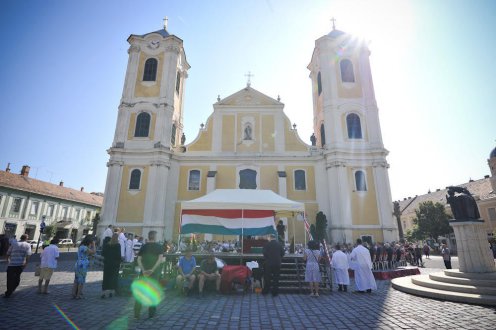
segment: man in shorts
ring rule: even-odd
[[[50,245],[45,248],[41,254],[40,275],[38,283],[38,294],[48,294],[48,286],[52,275],[54,271],[57,267],[57,260],[59,257],[59,250],[57,246],[59,241],[56,237],[50,241]],[[43,288],[42,287],[43,280],[45,280],[45,284]]]
[[[215,281],[217,293],[220,291],[221,277],[218,270],[217,263],[213,254],[210,254],[207,259],[203,260],[201,264],[200,272],[199,277],[199,294],[201,298],[203,295],[203,291],[204,285],[206,281]]]

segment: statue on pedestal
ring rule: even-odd
[[[310,138],[312,146],[316,146],[316,138],[314,133],[313,133]]]
[[[447,201],[450,205],[455,220],[480,220],[480,214],[475,200],[471,194],[466,188],[462,187],[450,186],[448,189],[448,194],[446,197]]]

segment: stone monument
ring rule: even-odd
[[[457,243],[457,248],[460,272],[473,273],[485,273],[496,272],[495,263],[491,252],[488,246],[487,235],[484,226],[484,220],[480,219],[480,214],[475,200],[471,194],[466,188],[450,186],[448,189],[447,201],[451,208],[454,218],[448,223],[453,227]]]

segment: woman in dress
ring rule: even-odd
[[[89,266],[89,256],[95,254],[95,243],[92,236],[87,235],[83,240],[78,250],[77,255],[77,260],[75,266],[75,278],[73,287],[72,294],[73,299],[81,299],[82,292],[84,283],[85,283],[87,271]]]
[[[315,241],[308,241],[308,248],[304,252],[303,260],[306,261],[305,278],[305,282],[309,282],[310,288],[310,296],[319,296],[319,285],[321,281],[321,276],[319,264],[321,256],[321,253],[319,247],[319,243]]]
[[[102,292],[101,299],[106,298],[106,294],[108,293],[108,297],[112,297],[114,292],[117,288],[118,282],[118,278],[121,260],[121,249],[118,238],[120,236],[116,233],[114,233],[109,243],[103,246],[102,255],[104,258],[103,279],[102,286]]]

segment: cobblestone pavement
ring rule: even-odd
[[[214,296],[207,296],[201,300],[196,297],[180,297],[167,293],[165,300],[159,305],[156,317],[148,320],[143,312],[142,319],[137,321],[133,319],[133,299],[129,297],[116,297],[109,299],[100,299],[102,271],[94,268],[89,272],[84,290],[85,299],[73,300],[69,297],[73,280],[72,261],[60,261],[58,269],[52,279],[49,295],[36,295],[36,287],[38,278],[34,276],[34,265],[30,264],[22,275],[21,285],[9,299],[0,298],[0,328],[43,329],[72,329],[71,325],[61,316],[56,307],[60,308],[75,325],[81,329],[301,329],[489,329],[496,329],[496,309],[487,307],[427,299],[406,294],[392,289],[389,281],[378,281],[378,291],[368,294],[363,294],[334,292],[317,298],[295,294],[281,294],[275,298],[251,293]],[[5,262],[0,267],[0,292],[4,292],[6,284]],[[434,268],[422,269],[422,272],[432,272]],[[434,258],[432,265],[440,262]]]

